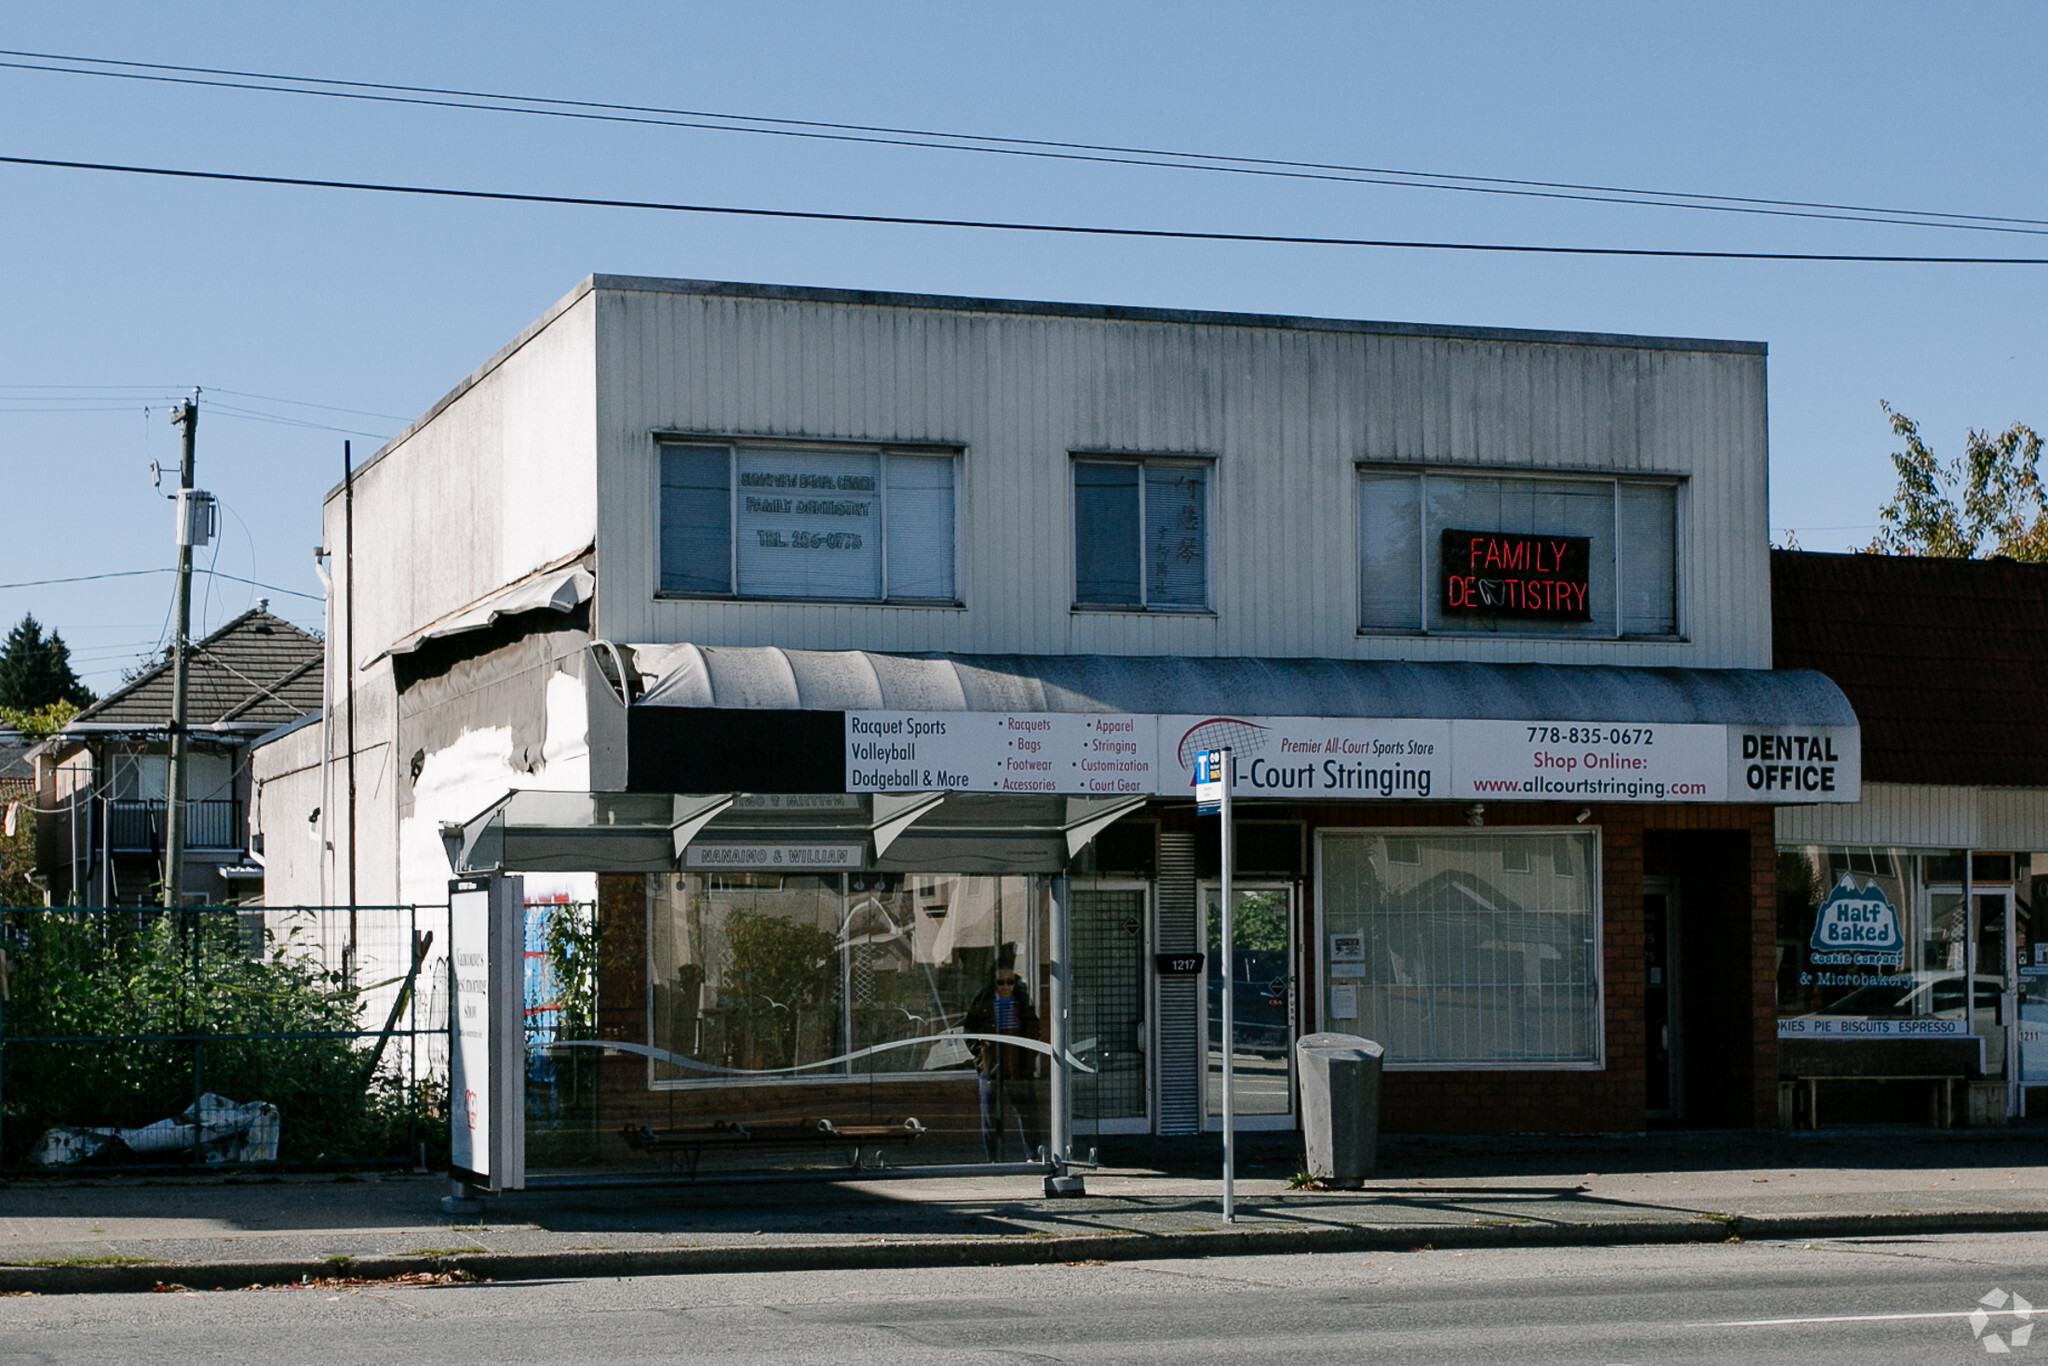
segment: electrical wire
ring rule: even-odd
[[[591,197],[340,180],[0,155],[0,164],[242,184],[324,189],[469,200],[875,225],[932,227],[1112,238],[1620,258],[1888,264],[2048,266],[2048,257],[1955,256],[1896,253],[1779,252],[1763,251],[1589,246],[1367,238],[1150,228],[785,209]]]
[[[176,573],[172,566],[128,571],[116,571],[103,573],[0,584],[0,590],[19,589],[159,574]],[[316,595],[210,569],[195,569],[194,573],[205,574],[312,601],[325,601],[321,595]]]
[[[250,393],[216,386],[207,388],[206,392],[214,394],[226,394],[247,399],[342,413],[383,418],[394,421],[407,420],[398,415]]]
[[[258,412],[216,402],[209,405],[207,411],[209,416],[222,416],[296,428],[327,431],[382,440],[390,434],[352,429],[329,424]]]
[[[967,133],[602,102],[0,49],[0,68],[418,106],[964,152],[1269,177],[1755,215],[2038,235],[2048,232],[2047,219],[1540,180]]]

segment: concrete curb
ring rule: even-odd
[[[1314,1253],[1501,1248],[1670,1245],[1743,1239],[1756,1241],[2037,1231],[2048,1230],[2048,1210],[1737,1216],[1570,1223],[1551,1221],[1259,1228],[1151,1233],[1136,1232],[683,1247],[654,1249],[460,1254],[443,1257],[367,1257],[339,1263],[325,1259],[0,1267],[0,1293],[143,1293],[171,1285],[197,1290],[236,1289],[342,1276],[373,1280],[420,1272],[460,1272],[490,1280],[617,1278],[639,1276],[1014,1265]]]

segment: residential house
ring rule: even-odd
[[[53,904],[124,905],[153,902],[161,897],[173,670],[166,659],[85,710],[31,750],[37,810],[36,873]],[[261,894],[261,869],[251,858],[249,755],[259,736],[320,712],[324,650],[321,639],[270,613],[261,602],[192,645],[189,658],[186,877],[187,896],[200,904],[249,899]]]

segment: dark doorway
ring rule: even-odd
[[[1645,1102],[1651,1121],[1701,1127],[1749,1127],[1757,1122],[1757,1033],[1774,1014],[1768,996],[1759,1003],[1754,972],[1754,918],[1750,834],[1742,831],[1651,831],[1645,845]],[[1650,968],[1662,966],[1662,992],[1651,986]]]
[[[1676,878],[1654,877],[1645,879],[1644,913],[1646,1062],[1646,1108],[1649,1120],[1676,1123],[1685,1118],[1682,964],[1680,902]]]

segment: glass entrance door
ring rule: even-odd
[[[1976,947],[1970,1017],[1972,1032],[1984,1037],[1986,1076],[2012,1077],[2008,1048],[2016,1048],[2019,1038],[2005,1027],[2015,1014],[2016,965],[2013,961],[2013,894],[2010,886],[1974,889]]]
[[[1231,992],[1235,1019],[1234,1104],[1238,1129],[1285,1129],[1294,1127],[1293,1045],[1298,1033],[1296,978],[1297,899],[1292,884],[1235,884],[1234,964],[1223,963],[1220,887],[1206,884],[1201,890],[1205,927],[1205,1128],[1221,1129],[1223,1050],[1223,992]]]
[[[2048,906],[2044,906],[2044,897],[2048,897],[2048,877],[2032,877],[2028,897],[2015,904],[2013,954],[2017,969],[2014,1015],[2016,1039],[2014,1078],[2019,1088],[2019,1114],[2026,1115],[2026,1089],[2048,1085]]]
[[[1075,1069],[1071,1083],[1073,1131],[1080,1149],[1095,1135],[1149,1132],[1150,1111],[1145,1060],[1149,1017],[1145,952],[1148,889],[1143,883],[1099,883],[1074,885],[1070,893],[1069,950],[1072,987],[1070,1049],[1087,1070]]]

